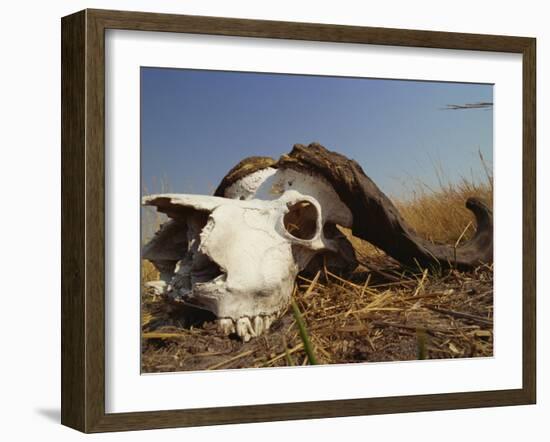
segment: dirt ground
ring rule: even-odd
[[[484,357],[493,355],[493,266],[482,266],[470,272],[448,271],[431,273],[426,269],[404,269],[384,254],[370,257],[350,275],[336,275],[325,269],[310,277],[299,276],[293,296],[306,326],[317,364],[331,364],[428,359]],[[142,373],[307,365],[310,361],[304,349],[304,343],[291,308],[271,326],[270,332],[245,344],[235,336],[224,337],[218,330],[211,314],[175,303],[143,290],[142,297]]]

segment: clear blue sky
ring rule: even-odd
[[[478,153],[479,149],[491,165],[493,160],[493,109],[442,110],[446,105],[493,101],[493,85],[296,75],[250,73],[156,68],[141,68],[141,115],[142,183],[149,193],[163,191],[159,183],[161,179],[167,183],[170,192],[211,194],[226,172],[244,157],[256,155],[277,157],[290,151],[294,143],[306,144],[316,141],[359,162],[367,174],[389,195],[407,197],[406,184],[417,178],[431,186],[438,187],[434,164],[442,165],[447,180],[454,182],[465,176],[483,179],[484,175]]]

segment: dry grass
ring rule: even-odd
[[[145,282],[151,281],[158,280],[159,276],[159,273],[152,263],[146,260],[142,260],[141,273],[141,280],[142,284],[147,283]]]
[[[493,268],[487,264],[467,273],[452,270],[439,274],[429,273],[427,269],[405,270],[382,252],[362,241],[352,238],[362,264],[352,274],[336,275],[324,269],[314,276],[299,276],[293,297],[306,327],[310,345],[319,364],[492,356],[493,349]],[[146,372],[299,365],[308,364],[308,358],[295,316],[290,309],[273,325],[269,334],[245,343],[219,335],[211,315],[155,298],[143,291],[143,347],[142,370]],[[492,189],[490,178],[486,184],[472,184],[466,181],[454,186],[445,186],[437,193],[429,193],[425,186],[418,186],[411,201],[395,201],[403,216],[420,235],[433,241],[441,241],[453,244],[460,238],[467,239],[475,229],[473,217],[463,205],[468,197],[477,195],[492,205]],[[156,277],[151,264],[144,261],[143,281]]]
[[[421,355],[427,359],[491,356],[493,351],[492,267],[483,267],[470,274],[453,271],[440,278],[427,273],[410,275],[394,282],[384,281],[365,269],[360,269],[346,280],[328,272],[321,272],[316,284],[304,277],[298,278],[294,298],[306,325],[312,349],[319,364],[415,360]],[[147,310],[155,313],[144,318],[143,329],[144,346],[143,370],[147,372],[228,368],[291,366],[303,365],[309,362],[295,317],[289,311],[273,324],[270,334],[245,343],[219,335],[210,316],[192,317],[200,313],[184,307],[149,298],[145,303]]]
[[[412,190],[409,197],[405,200],[395,199],[396,204],[400,212],[405,219],[417,232],[421,236],[433,242],[439,242],[454,244],[458,241],[468,240],[475,231],[475,221],[473,215],[465,206],[466,200],[471,197],[481,198],[491,209],[493,205],[493,185],[492,166],[488,164],[479,150],[478,155],[485,174],[483,180],[468,179],[464,177],[457,183],[450,183],[444,179],[445,172],[442,166],[433,165],[439,182],[439,188],[435,191],[426,184],[420,180],[416,180],[409,186]]]
[[[402,215],[421,236],[435,242],[454,244],[465,230],[466,232],[461,239],[468,240],[475,231],[475,220],[472,214],[465,206],[466,200],[470,197],[478,197],[491,207],[493,202],[492,187],[488,184],[474,184],[466,180],[464,180],[458,184],[453,186],[447,185],[435,194],[424,187],[420,183],[410,199],[406,201],[396,201],[396,205]]]

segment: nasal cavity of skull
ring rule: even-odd
[[[222,272],[218,265],[200,250],[202,240],[201,236],[208,225],[209,213],[202,211],[190,211],[186,219],[187,246],[187,250],[180,264],[180,269],[179,273],[187,278],[191,277],[191,283],[206,282],[211,280],[220,275]]]
[[[317,230],[317,225],[318,213],[316,207],[311,203],[307,201],[299,201],[299,202],[288,204],[288,210],[283,219],[284,226],[288,233],[297,238],[306,240],[313,239]]]

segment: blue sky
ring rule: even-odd
[[[359,162],[367,174],[389,195],[406,198],[411,183],[418,178],[435,189],[438,182],[434,164],[442,168],[446,181],[455,182],[463,176],[485,179],[478,151],[482,153],[489,164],[493,162],[493,109],[442,110],[446,105],[493,101],[493,85],[297,75],[250,73],[156,68],[141,68],[141,114],[142,184],[150,194],[166,190],[173,192],[211,194],[226,172],[244,157],[255,155],[277,157],[289,152],[295,143],[307,144],[316,141]],[[161,181],[167,184],[167,190],[161,187]]]

